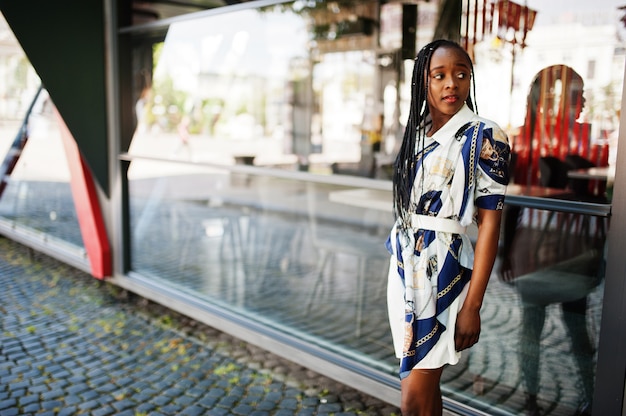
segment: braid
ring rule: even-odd
[[[465,54],[470,65],[472,82],[472,92],[465,102],[472,111],[476,111],[472,97],[475,96],[475,87],[472,61],[463,48],[458,44],[448,40],[440,39],[432,42],[422,48],[417,55],[412,75],[411,100],[408,119],[401,146],[395,160],[393,174],[394,215],[400,219],[404,230],[410,229],[410,198],[416,171],[416,153],[423,151],[424,147],[426,130],[424,127],[428,120],[429,108],[427,101],[428,87],[428,78],[425,74],[430,67],[431,58],[435,50],[441,47],[454,48],[460,50]]]

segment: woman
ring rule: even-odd
[[[394,206],[396,221],[388,240],[388,249],[392,255],[388,286],[388,304],[390,321],[396,355],[400,358],[401,406],[403,416],[442,414],[440,380],[444,365],[457,363],[463,350],[478,342],[480,331],[480,310],[497,251],[501,213],[508,176],[509,148],[506,135],[496,124],[475,114],[470,92],[473,87],[473,65],[467,53],[456,43],[439,39],[424,47],[417,56],[412,79],[412,99],[409,117],[402,144],[394,165]],[[465,228],[474,221],[479,225],[475,253]]]

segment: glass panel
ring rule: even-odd
[[[386,308],[386,277],[390,259],[384,245],[392,221],[390,191],[325,184],[260,175],[251,175],[175,163],[136,160],[131,163],[130,178],[133,269],[255,321],[270,326],[393,375],[397,370],[397,361],[393,355]],[[482,341],[464,354],[461,362],[444,370],[443,387],[446,396],[494,412],[523,412],[528,391],[536,396],[537,406],[564,415],[591,398],[601,310],[604,246],[608,223],[607,218],[507,206],[503,231],[502,246],[484,301]]]
[[[3,47],[0,56],[0,155],[4,156],[9,149],[13,140],[18,133],[29,106],[35,96],[40,85],[40,81],[4,18],[0,12],[0,47]]]
[[[171,25],[164,42],[155,48],[155,67],[150,91],[137,105],[139,125],[128,153],[183,160],[227,164],[242,163],[260,166],[307,170],[325,174],[333,172],[370,176],[374,156],[371,149],[374,142],[380,142],[382,107],[375,98],[376,70],[375,38],[369,26],[376,11],[377,1],[368,0],[333,13],[323,5],[298,2],[224,14]]]
[[[498,258],[481,313],[483,326],[480,342],[467,353],[463,365],[450,367],[444,373],[448,386],[453,388],[452,397],[474,397],[498,410],[506,409],[516,414],[571,414],[583,403],[591,404],[594,384],[596,356],[602,305],[606,238],[608,218],[508,206],[505,211],[501,253]],[[531,413],[542,408],[542,413]]]
[[[45,89],[37,96],[40,81],[2,16],[0,16],[0,40],[2,51],[0,58],[0,78],[5,81],[0,83],[0,156],[3,160],[20,149],[10,150],[15,140],[26,140],[25,145],[10,176],[4,178],[6,185],[5,189],[0,186],[0,218],[12,227],[23,227],[46,240],[55,241],[59,244],[69,243],[68,248],[84,252],[82,240],[74,206],[69,182],[70,178],[58,124],[53,108],[53,104]],[[21,128],[29,108],[35,97],[37,97],[23,134]]]
[[[515,183],[522,185],[539,185],[571,190],[570,199],[607,204],[611,199],[619,121],[620,101],[623,81],[625,48],[620,33],[624,28],[618,7],[622,5],[618,0],[588,2],[583,0],[546,2],[539,0],[522,2],[498,2],[494,9],[496,38],[493,33],[485,35],[473,48],[475,63],[478,108],[482,114],[507,128],[514,153],[515,168],[513,174]],[[546,158],[554,158],[559,167]]]
[[[383,244],[392,222],[390,191],[320,183],[320,176],[289,176],[237,164],[307,170],[314,173],[367,174],[363,164],[379,137],[378,125],[385,126],[380,168],[388,169],[406,121],[413,61],[395,62],[398,56],[371,44],[365,31],[354,36],[338,32],[335,19],[342,19],[340,2],[293,2],[281,6],[235,12],[173,24],[163,45],[158,47],[151,95],[140,116],[141,124],[129,150],[133,159],[130,175],[133,268],[215,304],[395,375],[397,370],[388,328],[385,293],[388,257]],[[511,2],[469,2],[495,8],[465,11],[462,19],[484,17],[493,24],[469,50],[474,59],[478,110],[508,131],[514,153],[511,190],[542,209],[508,206],[502,246],[485,299],[481,343],[463,354],[461,363],[444,371],[444,395],[493,414],[517,414],[541,409],[542,414],[569,414],[589,399],[595,375],[595,354],[603,294],[602,282],[607,220],[598,216],[551,211],[547,198],[610,204],[625,53],[620,34],[618,1],[595,1],[591,10],[587,1],[525,2],[536,13],[532,28],[524,34],[515,18],[533,14]],[[431,24],[436,13],[433,3],[420,5],[420,18]],[[140,155],[161,158],[161,162],[141,160]],[[422,25],[418,40],[430,38]],[[367,9],[374,2],[353,2]],[[507,3],[507,11],[494,6]]]
[[[389,209],[366,209],[340,202],[347,187],[262,176],[231,173],[227,171],[137,160],[131,163],[130,180],[133,269],[143,274],[162,279],[179,288],[232,311],[348,356],[355,355],[360,359],[389,373],[395,370],[386,315],[386,276],[389,260],[384,244],[392,218]],[[150,177],[149,172],[177,172],[167,176]]]
[[[53,103],[44,89],[37,99],[29,118],[25,145],[11,175],[6,178],[6,187],[0,196],[0,216],[15,226],[24,227],[39,234],[45,235],[49,239],[57,239],[83,251],[83,243],[74,205],[70,184],[70,177],[57,119],[54,113]],[[14,136],[2,137],[3,147],[9,149],[14,138],[18,134],[14,132]]]
[[[291,150],[296,136],[301,133],[308,140],[308,131],[295,132],[294,121],[311,115],[303,112],[300,105],[307,107],[301,96],[310,79],[309,60],[307,54],[307,30],[303,19],[287,10],[283,12],[271,8],[266,11],[248,10],[175,24],[170,27],[165,42],[156,49],[155,57],[158,61],[148,98],[139,109],[138,117],[140,125],[130,148],[129,153],[185,160],[204,161],[231,164],[238,161],[260,165],[293,164],[297,161]],[[264,154],[257,157],[262,148]]]

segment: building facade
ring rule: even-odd
[[[501,248],[482,310],[483,330],[480,343],[464,354],[460,364],[446,369],[442,385],[446,408],[461,414],[517,415],[539,407],[554,416],[592,408],[593,415],[622,414],[626,366],[622,353],[625,261],[621,252],[625,205],[621,117],[625,51],[619,1],[599,1],[592,13],[584,1],[568,2],[568,10],[532,1],[523,6],[510,1],[213,1],[181,3],[102,0],[97,6],[69,0],[26,11],[30,2],[0,1],[0,79],[0,123],[4,176],[0,191],[0,233],[125,288],[389,402],[399,403],[399,382],[386,313],[386,277],[390,257],[383,245],[393,222],[390,171],[406,123],[412,63],[417,50],[438,34],[456,38],[474,57],[478,111],[506,128],[517,160],[507,196]],[[548,181],[547,164],[551,157],[560,161],[563,183]],[[574,167],[579,158],[591,163]]]

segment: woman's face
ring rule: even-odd
[[[444,124],[455,114],[462,108],[469,95],[471,80],[471,66],[466,56],[460,51],[454,48],[446,47],[440,47],[434,51],[430,61],[430,68],[426,75],[428,87],[427,97],[430,113],[434,123],[440,124]]]

